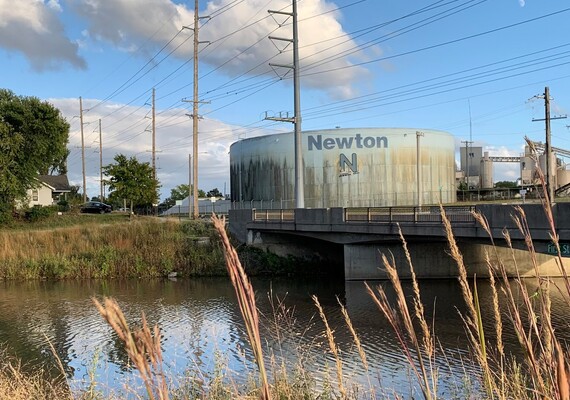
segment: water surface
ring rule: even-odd
[[[143,311],[150,324],[159,324],[163,335],[162,341],[166,370],[180,385],[185,374],[208,382],[222,367],[238,383],[247,381],[248,376],[255,368],[233,288],[227,278],[202,278],[185,280],[126,281],[0,282],[0,343],[30,366],[44,362],[54,365],[48,341],[52,343],[75,387],[86,387],[90,373],[95,374],[100,390],[123,390],[125,382],[135,376],[120,342],[95,309],[91,297],[111,296],[117,300],[131,325],[138,325]],[[253,280],[261,315],[262,337],[267,349],[291,366],[300,363],[317,378],[317,382],[336,381],[334,373],[335,362],[323,333],[325,327],[310,296],[316,295],[324,309],[341,354],[343,372],[347,380],[388,393],[392,390],[410,395],[410,371],[393,330],[382,316],[366,291],[363,282],[355,282],[297,279]],[[421,282],[422,297],[429,319],[434,321],[436,335],[446,355],[436,358],[441,377],[440,391],[444,397],[451,397],[464,389],[461,382],[465,374],[476,376],[478,370],[472,366],[463,324],[459,315],[465,308],[457,280],[428,280]],[[553,290],[553,319],[560,337],[566,344],[570,336],[570,310],[564,299]],[[488,338],[492,341],[494,325],[489,283],[479,280],[478,287]],[[369,366],[367,373],[342,316],[338,301],[346,307],[363,344]],[[508,350],[519,355],[516,336],[507,328],[504,337]],[[531,293],[537,288],[533,279],[525,282]],[[371,286],[383,285],[391,293],[388,282],[370,282]],[[409,284],[404,289],[409,293]]]

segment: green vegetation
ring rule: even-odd
[[[6,89],[0,89],[0,224],[7,222],[11,219],[11,213],[15,206],[16,200],[24,198],[27,190],[39,185],[37,179],[38,174],[46,174],[55,172],[66,173],[66,161],[68,154],[67,146],[69,131],[69,125],[62,116],[59,110],[47,102],[42,102],[38,98],[19,96]]]
[[[115,163],[103,167],[104,174],[110,178],[105,181],[110,191],[109,200],[111,204],[122,205],[124,198],[130,205],[130,209],[142,207],[147,207],[157,203],[159,183],[157,179],[153,177],[153,172],[152,168],[148,162],[142,163],[138,161],[135,157],[127,158],[125,155],[119,154],[114,157]]]
[[[169,197],[165,200],[160,206],[166,209],[170,208],[174,206],[178,200],[183,200],[188,197],[192,189],[192,186],[187,184],[180,184],[173,188]],[[206,194],[203,190],[199,189],[198,192],[198,197],[204,198]]]
[[[180,276],[225,274],[223,258],[217,237],[212,229],[207,227],[205,222],[181,223],[176,220],[165,220],[154,218],[135,218],[130,220],[126,215],[72,215],[52,217],[32,226],[36,229],[29,229],[29,224],[22,223],[11,228],[0,231],[0,279],[62,279],[97,278],[162,277],[174,272]]]
[[[68,213],[57,215],[58,207],[35,207],[21,213],[18,219],[0,230],[0,280],[113,278],[162,277],[174,272],[179,276],[227,276],[219,238],[209,221],[183,221],[150,217],[132,217],[118,213],[99,215]],[[293,257],[282,257],[258,249],[242,246],[239,253],[246,262],[248,273],[252,275],[285,275],[299,272],[310,273],[311,268],[303,268],[307,263]]]

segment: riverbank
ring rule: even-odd
[[[227,272],[219,237],[208,220],[195,221],[149,217],[130,217],[125,214],[101,215],[76,215],[55,216],[35,223],[19,223],[0,229],[0,280],[59,279],[101,279],[211,276],[226,276]],[[273,254],[242,246],[238,250],[250,275],[284,275],[304,271],[309,274],[312,269],[304,268],[296,259],[279,257]]]

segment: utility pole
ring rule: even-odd
[[[157,176],[156,169],[156,136],[155,101],[155,89],[153,86],[152,93],[152,167],[153,179],[156,183]],[[154,216],[158,216],[158,207],[154,204],[158,205],[158,199],[155,197],[153,201]],[[155,192],[156,194],[156,189]]]
[[[155,88],[153,88],[152,91],[152,161],[153,179],[156,179],[157,174],[156,173],[156,160],[155,156],[156,150],[155,142],[156,134],[155,113]]]
[[[99,143],[100,173],[100,201],[103,202],[104,200],[103,174],[102,157],[102,136],[101,123],[101,119],[99,119]]]
[[[545,131],[546,137],[545,141],[546,161],[546,184],[548,195],[550,202],[554,201],[554,189],[552,184],[551,171],[551,151],[552,153],[551,144],[551,137],[550,114],[550,100],[549,87],[545,87],[544,97],[545,101]]]
[[[421,190],[422,192],[421,178],[422,180],[421,173],[421,169],[420,162],[421,164],[420,153],[420,136],[424,136],[424,132],[416,131],[416,167],[417,189],[417,206],[421,208],[422,202],[422,195]]]
[[[193,183],[192,187],[193,207],[193,218],[198,219],[198,122],[199,118],[198,111],[198,104],[201,103],[198,99],[198,49],[200,44],[206,42],[199,42],[199,20],[203,18],[210,18],[208,17],[198,17],[199,0],[195,0],[194,24],[194,28],[183,27],[193,30],[193,60],[194,64],[193,73],[193,100],[191,101],[193,104],[193,111],[191,115],[193,122]],[[184,98],[183,101],[187,101]]]
[[[190,220],[193,216],[192,209],[190,202],[190,189],[192,186],[192,154],[189,154],[189,188],[188,207],[188,216]]]
[[[269,64],[271,66],[283,67],[293,69],[294,83],[294,114],[293,118],[272,117],[266,117],[265,119],[284,122],[292,122],[294,125],[294,143],[295,165],[295,208],[304,208],[304,174],[302,148],[301,122],[300,91],[299,58],[298,33],[298,25],[297,0],[292,0],[292,12],[275,11],[269,10],[269,14],[279,14],[292,17],[293,21],[293,39],[288,39],[269,36],[269,39],[289,42],[293,44],[293,65]]]
[[[194,66],[193,71],[193,116],[192,114],[193,122],[193,150],[194,160],[193,169],[194,173],[193,180],[193,218],[198,219],[198,191],[197,193],[198,182],[197,178],[198,174],[198,116],[198,50],[199,42],[198,38],[199,32],[198,22],[199,23],[198,11],[199,1],[195,0],[194,24],[193,57]]]
[[[466,166],[465,171],[467,191],[469,192],[470,187],[469,184],[470,173],[469,169],[470,165],[469,161],[470,157],[469,150],[469,145],[473,143],[472,141],[463,141],[460,143],[465,143]]]
[[[565,119],[566,115],[551,118],[550,113],[550,96],[549,87],[545,87],[545,91],[543,95],[538,95],[534,97],[537,98],[543,97],[545,102],[545,119],[533,119],[532,122],[539,121],[545,121],[545,136],[546,134],[545,143],[546,171],[546,187],[547,193],[544,195],[547,195],[551,203],[554,201],[554,186],[551,168],[551,157],[552,153],[551,138],[551,128],[550,123],[551,119]]]
[[[80,125],[81,137],[82,167],[83,189],[83,203],[87,202],[86,197],[86,183],[85,160],[85,148],[84,141],[83,118],[83,114],[82,97],[79,98],[80,108]]]

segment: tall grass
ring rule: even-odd
[[[45,278],[49,279],[155,277],[165,276],[171,272],[177,272],[180,276],[189,275],[224,275],[225,271],[222,249],[210,224],[206,222],[180,223],[175,220],[161,220],[145,218],[111,224],[91,223],[79,226],[66,227],[48,230],[0,230],[0,279],[30,279]],[[205,243],[199,243],[197,238],[206,236],[210,240]]]

